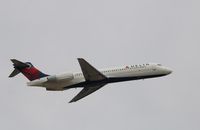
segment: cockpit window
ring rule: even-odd
[[[157,64],[159,66],[163,66],[161,64]]]

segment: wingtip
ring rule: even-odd
[[[76,102],[72,100],[67,103],[71,103]]]
[[[79,60],[85,60],[82,58],[76,58]]]

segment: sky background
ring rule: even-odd
[[[133,130],[200,130],[200,89],[199,82],[200,62],[199,58],[200,54],[200,17],[199,0],[109,0],[0,0],[0,64],[1,80],[0,85],[1,89],[0,94],[0,129],[5,130],[56,130]],[[10,80],[8,76],[13,69],[12,64],[9,59],[14,58],[23,61],[30,61],[38,68],[44,72],[50,74],[57,74],[65,72],[81,71],[77,60],[78,57],[83,57],[94,66],[99,69],[103,68],[135,64],[141,64],[151,62],[161,63],[173,69],[173,74],[161,78],[110,84],[89,96],[75,103],[70,104],[68,103],[81,89],[73,89],[61,92],[48,92],[41,88],[32,88],[26,86],[27,79],[20,75]]]

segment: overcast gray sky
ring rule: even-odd
[[[200,62],[199,58],[200,54],[200,17],[199,0],[97,0],[0,0],[0,61],[1,80],[0,85],[1,89],[0,94],[0,129],[5,130],[37,130],[106,130],[173,130],[200,130],[200,89],[199,82]],[[20,75],[10,80],[8,76],[13,69],[9,58],[15,58],[24,61],[30,61],[41,70],[49,74],[54,74],[68,72],[81,71],[77,61],[76,57],[82,57],[88,60],[91,64],[97,68],[102,68],[133,64],[153,62],[157,62],[172,68],[174,72],[170,75],[165,77],[140,81],[134,81],[108,85],[95,93],[78,102],[71,104],[67,102],[81,90],[79,89],[73,89],[61,92],[48,92],[40,88],[31,88],[26,86],[27,79]]]

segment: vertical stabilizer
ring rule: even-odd
[[[33,81],[33,80],[48,76],[48,75],[43,73],[36,68],[29,62],[24,63],[15,59],[11,59],[12,63],[13,61],[14,70],[9,76],[9,77],[13,77],[19,74],[20,72],[31,81]]]

